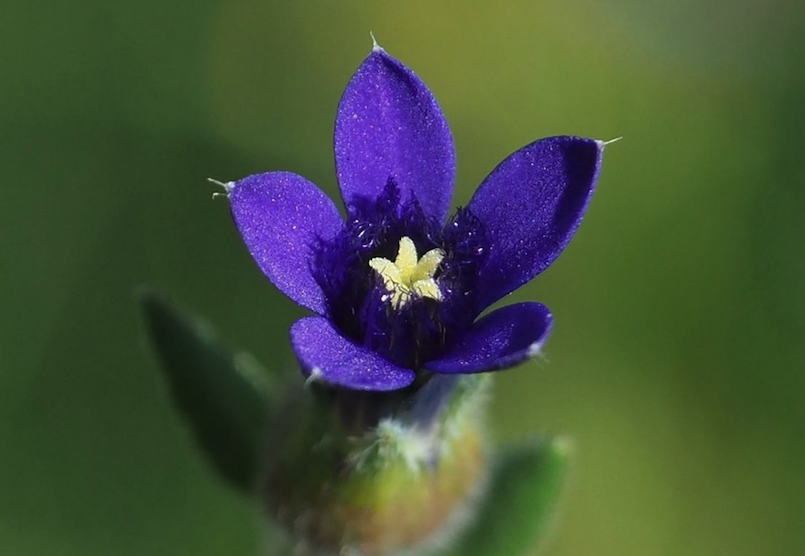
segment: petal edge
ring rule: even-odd
[[[440,222],[444,221],[450,207],[455,171],[455,155],[451,132],[439,105],[427,87],[414,72],[378,47],[367,57],[348,83],[338,107],[334,137],[335,167],[343,199],[348,209],[356,198],[376,198],[383,190],[390,178],[394,179],[402,194],[402,200],[407,201],[411,193],[415,194],[426,214]]]
[[[229,193],[230,207],[233,218],[249,251],[262,271],[278,289],[300,305],[320,314],[326,313],[326,303],[323,292],[311,273],[310,260],[311,245],[318,239],[331,239],[343,227],[343,220],[333,202],[315,185],[301,176],[287,172],[268,172],[247,177],[236,182]]]
[[[568,136],[558,136],[538,140],[520,149],[501,162],[484,180],[468,204],[468,209],[484,223],[489,244],[489,257],[479,273],[477,312],[526,283],[544,270],[560,255],[578,228],[590,199],[600,170],[604,143],[595,140]]]
[[[477,321],[462,340],[440,359],[426,363],[424,367],[432,372],[448,374],[467,374],[500,370],[514,366],[538,354],[552,327],[552,317],[546,306],[535,302],[527,302],[508,306],[495,310]]]
[[[394,365],[374,352],[357,345],[340,335],[326,318],[316,316],[299,319],[290,329],[291,341],[304,375],[331,385],[355,390],[376,391],[388,391],[400,389],[410,385],[415,377],[414,371]]]

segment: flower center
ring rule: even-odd
[[[405,235],[400,241],[397,257],[394,262],[382,257],[370,258],[369,265],[382,278],[385,287],[391,295],[390,300],[392,306],[397,309],[405,305],[415,297],[428,298],[438,301],[442,300],[442,294],[433,276],[445,255],[444,251],[438,248],[432,249],[419,258],[413,241]]]

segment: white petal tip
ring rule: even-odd
[[[385,52],[383,48],[379,45],[373,32],[371,30],[370,32],[370,36],[372,40],[373,45],[372,48],[372,52]]]
[[[310,372],[310,373],[305,382],[305,387],[309,387],[311,384],[319,382],[324,382],[322,378],[323,373],[321,367],[313,367]]]
[[[533,358],[541,355],[543,344],[543,342],[535,342],[528,346],[526,354],[529,358]]]
[[[623,139],[623,138],[624,137],[620,136],[606,141],[597,141],[601,148],[617,142]]]
[[[214,192],[212,196],[213,199],[220,197],[228,197],[235,185],[235,182],[232,181],[228,182],[223,182],[212,178],[208,178],[207,181],[222,188],[223,188],[224,192]]]

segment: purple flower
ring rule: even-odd
[[[551,313],[535,301],[510,305],[478,318],[484,309],[541,273],[558,257],[578,227],[592,193],[601,163],[603,142],[566,136],[538,140],[511,154],[490,173],[467,205],[448,218],[455,173],[455,155],[450,129],[433,95],[412,71],[376,46],[349,82],[338,109],[334,140],[336,172],[347,216],[345,221],[332,201],[311,182],[294,173],[272,172],[250,176],[228,186],[232,215],[248,249],[264,273],[285,295],[317,314],[297,321],[290,330],[291,341],[304,374],[332,386],[356,390],[390,391],[423,383],[432,373],[461,374],[491,371],[514,366],[538,353],[551,327]]]

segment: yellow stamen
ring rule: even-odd
[[[377,272],[383,280],[386,288],[391,294],[391,304],[396,308],[400,308],[411,300],[412,296],[427,298],[438,301],[442,299],[442,295],[433,277],[444,256],[444,252],[438,248],[428,251],[419,259],[414,242],[407,236],[401,238],[397,257],[394,262],[382,257],[371,258],[368,265]]]

